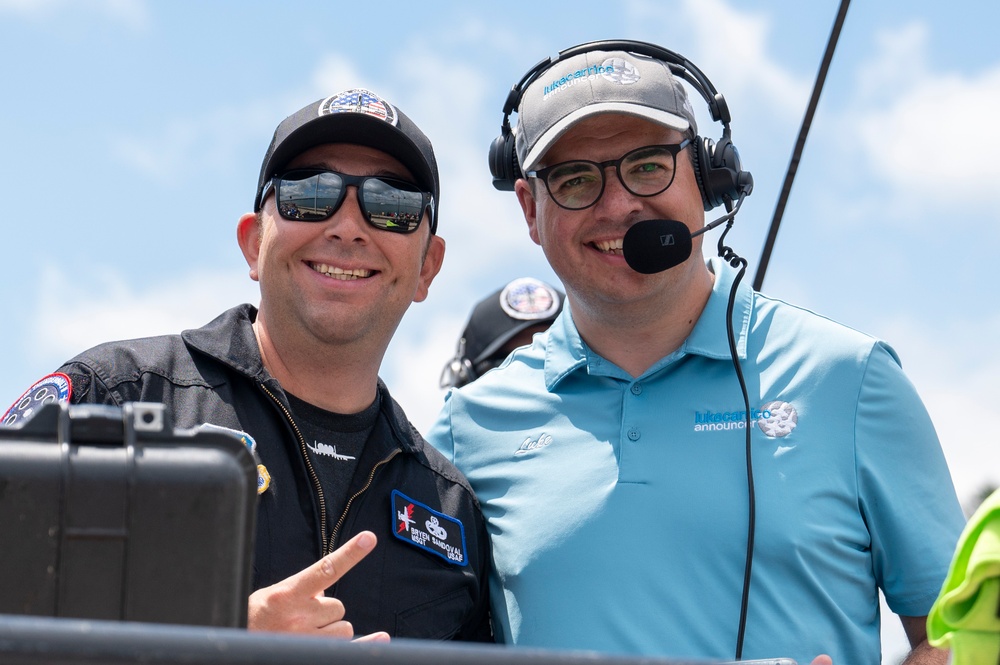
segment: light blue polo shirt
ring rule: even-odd
[[[715,287],[704,312],[684,345],[636,379],[587,348],[566,309],[550,329],[479,380],[451,393],[428,439],[465,473],[481,501],[492,539],[495,569],[491,589],[497,640],[522,646],[675,657],[731,659],[735,653],[747,538],[748,500],[742,394],[731,361],[725,326],[726,305],[735,270],[714,259]],[[806,664],[820,652],[851,665],[880,662],[878,586],[896,614],[926,616],[942,585],[964,520],[940,446],[927,412],[888,345],[810,312],[757,294],[741,283],[733,318],[752,410],[753,475],[756,492],[756,542],[743,659],[787,656]]]

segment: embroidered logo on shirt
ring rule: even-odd
[[[337,453],[335,445],[331,446],[331,445],[314,441],[315,446],[309,446],[307,443],[307,448],[315,454],[321,456],[328,456],[341,461],[347,461],[357,459],[353,456],[350,456]]]
[[[543,433],[536,439],[532,439],[531,437],[527,437],[513,454],[516,456],[524,455],[548,446],[553,442],[553,436]]]
[[[763,405],[762,410],[769,415],[759,418],[757,423],[762,432],[769,437],[784,437],[791,433],[797,425],[797,412],[792,404],[780,401],[774,401]]]
[[[781,438],[789,435],[796,426],[798,417],[795,407],[791,403],[780,401],[772,401],[750,411],[750,420],[767,436],[771,438]],[[746,410],[738,410],[718,412],[709,411],[695,412],[695,423],[693,428],[695,432],[738,430],[746,429],[747,415]]]
[[[440,557],[451,563],[462,566],[468,565],[463,523],[457,519],[434,510],[424,504],[409,498],[397,490],[393,490],[391,498],[393,521],[393,533],[396,538]]]
[[[409,504],[401,511],[397,511],[397,519],[401,521],[396,531],[398,532],[409,531],[410,525],[416,523],[413,518],[414,506],[413,504]]]

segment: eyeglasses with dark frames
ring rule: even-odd
[[[630,151],[618,159],[599,162],[587,160],[572,160],[524,173],[528,177],[542,180],[555,203],[564,209],[581,210],[595,205],[602,196],[606,182],[605,169],[614,166],[618,178],[627,191],[637,196],[648,197],[662,193],[671,185],[675,177],[677,154],[691,143],[691,139],[686,139],[677,144],[662,144],[645,146]]]

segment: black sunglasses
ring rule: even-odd
[[[329,219],[343,203],[348,186],[356,186],[359,206],[369,224],[378,229],[400,233],[411,233],[417,230],[425,212],[429,207],[433,218],[434,202],[432,194],[420,190],[415,184],[394,178],[381,176],[354,176],[323,169],[297,169],[274,176],[262,190],[261,201],[266,199],[272,187],[275,192],[277,210],[282,218],[292,221],[317,222]]]
[[[542,169],[526,172],[525,176],[542,180],[555,203],[561,207],[571,210],[581,210],[595,205],[602,195],[605,188],[605,169],[614,165],[618,179],[630,193],[642,197],[650,197],[662,193],[672,184],[676,171],[676,155],[692,142],[689,138],[680,143],[643,146],[629,152],[618,159],[599,162],[584,160],[576,160],[559,163]]]

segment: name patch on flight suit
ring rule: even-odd
[[[393,532],[396,538],[443,558],[450,563],[462,566],[468,565],[464,527],[462,523],[457,519],[434,510],[425,505],[406,496],[394,489],[391,496],[393,519]]]

